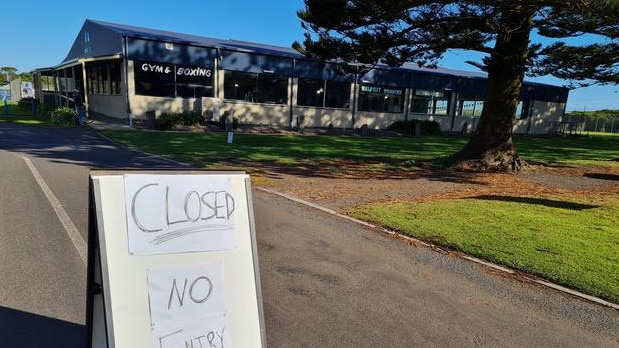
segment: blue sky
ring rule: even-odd
[[[302,41],[303,32],[295,12],[303,6],[303,0],[287,0],[283,1],[263,0],[214,1],[210,0],[194,1],[183,0],[169,1],[154,0],[146,1],[128,0],[84,1],[74,0],[52,1],[17,0],[3,2],[0,9],[1,17],[0,66],[12,66],[23,72],[58,64],[64,59],[85,20],[92,19],[192,34],[223,39],[233,39],[289,47],[294,40]],[[567,111],[578,110],[619,109],[619,85],[610,85],[576,89],[571,91],[567,107]],[[472,58],[469,54],[461,52],[447,55],[440,65],[447,68],[476,71],[474,67],[463,62]],[[561,85],[565,82],[552,78],[536,78],[529,81]]]

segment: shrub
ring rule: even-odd
[[[239,121],[237,117],[233,117],[232,126],[232,127],[234,130],[238,129],[239,123]]]
[[[173,129],[177,125],[190,126],[205,125],[205,120],[203,116],[193,111],[188,112],[174,113],[165,113],[156,118],[155,123],[155,129],[160,130],[169,130]]]
[[[193,111],[188,111],[190,112],[185,112],[180,114],[180,119],[182,120],[182,124],[186,126],[191,126],[204,125],[205,122],[203,117],[200,114]]]
[[[158,130],[168,130],[173,129],[175,125],[181,124],[181,115],[178,113],[165,113],[156,118],[154,127]]]
[[[50,120],[52,124],[61,126],[68,125],[76,125],[77,114],[75,110],[71,108],[64,106],[65,107],[60,107],[52,111],[51,114]]]
[[[37,109],[38,116],[39,115],[45,117],[49,117],[53,111],[54,111],[55,107],[53,104],[45,103],[40,103]]]
[[[420,127],[421,135],[441,135],[440,125],[437,121],[421,120],[411,120],[407,121],[396,121],[388,128],[402,134],[414,135],[418,123]]]

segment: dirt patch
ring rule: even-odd
[[[332,164],[337,170],[327,165],[314,168],[310,166],[294,166],[286,168],[265,165],[260,167],[238,164],[251,173],[255,186],[262,186],[315,203],[340,212],[346,212],[349,208],[370,203],[406,201],[421,201],[439,199],[451,199],[482,196],[521,197],[557,199],[563,196],[575,201],[591,200],[598,201],[610,196],[619,197],[619,166],[600,166],[596,167],[532,165],[522,172],[514,174],[496,173],[473,173],[411,169],[402,171],[393,171],[374,163],[336,163]]]

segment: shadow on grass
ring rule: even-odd
[[[376,160],[356,160],[344,159],[313,161],[307,160],[286,164],[273,161],[260,161],[254,162],[235,159],[227,159],[226,163],[220,163],[225,169],[227,165],[240,168],[251,174],[258,175],[272,179],[281,179],[283,175],[290,175],[300,177],[361,180],[369,179],[380,180],[408,180],[425,179],[431,181],[436,181],[463,184],[487,185],[476,179],[475,173],[461,172],[438,171]],[[199,165],[206,165],[204,162]]]
[[[584,173],[583,176],[589,178],[605,180],[614,181],[619,181],[619,175],[614,174],[600,173]]]
[[[570,202],[546,199],[526,197],[507,196],[495,195],[481,195],[479,196],[467,197],[467,199],[475,199],[493,201],[511,202],[544,206],[554,208],[581,211],[579,210],[584,210],[597,208],[600,206]]]

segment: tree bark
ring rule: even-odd
[[[476,131],[465,147],[453,156],[456,161],[466,166],[473,166],[477,169],[503,171],[520,169],[521,160],[518,152],[512,141],[512,135],[516,111],[524,79],[530,32],[532,27],[532,14],[526,9],[517,8],[505,12],[503,16],[503,22],[498,24],[508,29],[500,31],[493,51],[488,62],[488,90],[483,109]]]

